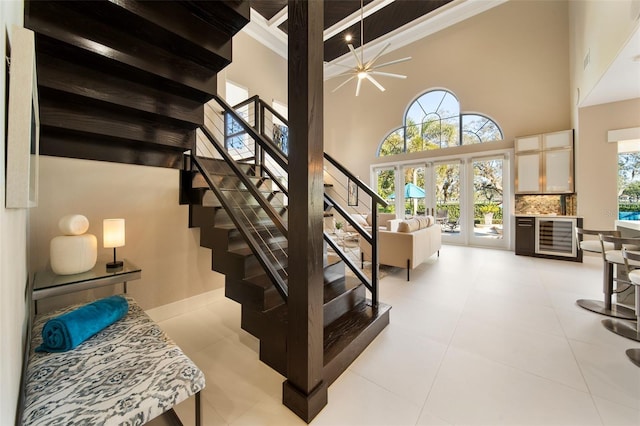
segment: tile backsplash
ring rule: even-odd
[[[554,214],[561,215],[563,214],[572,216],[576,215],[577,210],[576,201],[576,194],[571,194],[567,195],[515,195],[515,214]],[[563,202],[567,210],[563,213]]]

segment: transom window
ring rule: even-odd
[[[381,143],[377,153],[379,157],[466,145],[502,140],[503,134],[497,123],[482,114],[474,113],[461,113],[459,100],[450,92],[446,90],[433,90],[423,94],[410,104],[404,118],[404,125],[388,134]]]

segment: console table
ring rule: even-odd
[[[35,313],[37,314],[37,301],[46,298],[109,285],[123,283],[123,292],[127,294],[127,282],[141,278],[141,269],[125,259],[122,267],[114,268],[107,268],[105,262],[99,262],[90,270],[82,273],[70,275],[58,275],[49,269],[36,272],[34,279],[32,298],[34,302]]]

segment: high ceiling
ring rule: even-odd
[[[348,33],[353,37],[352,43],[357,49],[360,45],[361,34],[360,27],[361,15],[364,15],[363,27],[364,41],[365,45],[370,42],[388,34],[428,14],[452,1],[451,0],[362,0],[363,6],[361,10],[361,0],[324,0],[324,27],[325,31],[324,60],[330,62],[349,52],[345,38]],[[287,0],[251,0],[251,7],[265,19],[270,27],[276,28],[286,34],[288,25],[287,16]]]

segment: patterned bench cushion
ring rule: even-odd
[[[48,319],[81,306],[76,305],[38,316],[34,320],[30,352],[26,374],[26,392],[23,424],[37,424],[138,425],[149,421],[205,388],[205,376],[182,351],[144,312],[131,297],[127,297],[129,312],[123,319],[111,325],[70,351],[59,353],[36,353],[32,350],[42,342],[41,330]]]

